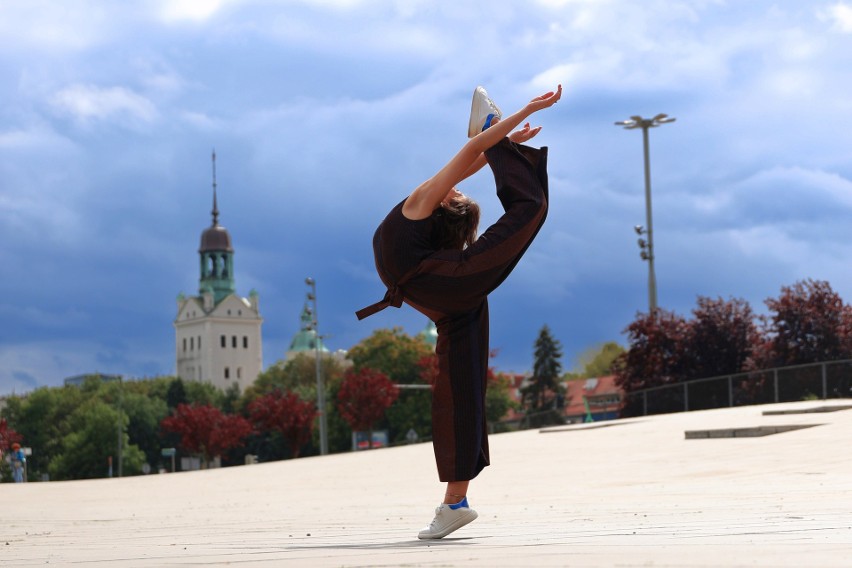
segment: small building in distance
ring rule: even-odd
[[[91,378],[100,380],[103,383],[108,382],[123,381],[123,375],[96,373],[91,373],[81,374],[65,378],[63,381],[64,386],[82,386],[85,381]]]
[[[595,421],[610,420],[618,418],[618,413],[624,394],[623,390],[616,385],[614,375],[569,381],[564,382],[565,389],[565,403],[564,412],[566,423],[577,423],[589,421]]]

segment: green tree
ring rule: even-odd
[[[71,431],[69,424],[70,416],[86,398],[80,388],[67,386],[59,388],[42,387],[30,393],[25,397],[12,396],[7,399],[4,414],[33,451],[27,462],[29,480],[36,480],[49,473],[51,461],[62,452],[62,441],[66,434]],[[113,433],[117,435],[114,428]]]
[[[572,374],[572,379],[580,379],[601,377],[614,374],[614,364],[616,360],[625,350],[622,346],[615,342],[610,341],[602,344],[596,345],[586,350],[578,357],[580,369],[579,372]]]
[[[431,355],[434,351],[425,341],[407,335],[399,328],[376,330],[373,334],[356,345],[348,352],[347,356],[353,363],[356,372],[365,367],[380,371],[386,375],[394,382],[398,384],[412,384],[421,383],[419,362],[423,357]]]
[[[284,393],[291,392],[296,394],[303,400],[316,400],[316,388],[317,384],[316,369],[316,357],[314,353],[301,353],[287,361],[279,361],[260,374],[252,385],[246,389],[243,397],[245,404],[261,396],[278,391]],[[320,355],[320,369],[325,385],[339,381],[343,373],[340,363],[332,357],[327,355]]]
[[[146,461],[154,470],[162,459],[161,452],[162,446],[159,426],[162,419],[166,417],[169,413],[165,399],[149,396],[135,392],[129,392],[124,394],[121,407],[128,419],[127,428],[127,434],[131,443],[135,445],[144,453]],[[123,474],[130,474],[130,470],[124,467]]]
[[[184,381],[181,378],[177,377],[169,383],[169,384],[166,396],[166,400],[169,411],[172,411],[181,404],[187,404],[188,400]]]
[[[108,471],[108,460],[112,456],[113,470],[117,475],[118,463],[118,436],[121,429],[123,469],[128,475],[138,474],[145,459],[144,453],[136,446],[130,443],[129,438],[125,431],[128,423],[127,415],[112,406],[96,398],[90,398],[76,409],[69,418],[70,431],[61,438],[61,450],[51,462],[49,468],[51,478],[55,480],[104,478]]]
[[[377,330],[350,350],[347,356],[353,363],[355,372],[359,372],[363,367],[382,372],[395,383],[401,385],[425,385],[423,360],[434,356],[433,348],[421,339],[407,335],[399,328]],[[408,430],[414,430],[420,438],[431,437],[431,392],[427,389],[401,388],[397,401],[386,411],[385,420],[376,425],[376,429],[382,429],[385,424],[389,432],[389,439],[393,442],[405,442]]]
[[[212,384],[196,381],[189,381],[184,383],[186,394],[187,404],[204,406],[203,405],[214,406],[218,408],[222,407],[225,396],[225,392]]]
[[[561,359],[562,355],[561,344],[552,335],[547,325],[544,324],[535,343],[533,373],[530,382],[522,391],[523,404],[528,414],[555,409],[559,406],[560,396],[562,390],[559,381],[562,371]]]
[[[511,385],[510,379],[505,375],[501,373],[494,373],[493,369],[489,369],[487,385],[485,407],[486,419],[493,431],[497,431],[497,426],[510,410],[514,409],[518,406],[511,398],[509,393]]]

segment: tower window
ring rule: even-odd
[[[232,336],[232,347],[235,348],[237,347],[237,336]]]
[[[247,336],[243,336],[243,346],[246,350],[248,347],[248,338]]]
[[[197,340],[197,344],[199,351],[201,348],[201,336],[198,336]]]
[[[231,310],[229,310],[231,309],[227,310],[227,315],[230,316],[231,314]]]
[[[224,377],[225,379],[229,379],[230,377],[230,372],[229,367],[225,367],[224,370]]]
[[[183,338],[183,351],[185,352],[187,347],[186,340],[186,338]]]
[[[243,368],[239,367],[237,369],[237,379],[241,379],[242,377],[242,369]]]
[[[191,337],[190,340],[190,351],[193,351],[194,349],[194,337]]]
[[[224,348],[227,346],[227,342],[226,337],[225,335],[221,335],[220,338],[221,347]]]

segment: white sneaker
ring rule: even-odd
[[[442,504],[436,509],[434,518],[430,525],[421,530],[418,535],[418,539],[439,539],[444,537],[476,519],[478,515],[474,510],[468,507],[466,498],[460,503],[460,507],[453,509],[447,504]]]
[[[493,118],[502,118],[502,113],[495,103],[489,98],[484,88],[479,85],[475,90],[473,96],[469,125],[468,137],[472,138],[490,126]]]

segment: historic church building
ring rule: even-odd
[[[257,292],[251,291],[247,299],[236,295],[234,272],[234,251],[229,232],[218,224],[218,215],[214,152],[213,159],[213,196],[212,225],[202,232],[199,251],[200,271],[198,296],[185,297],[182,293],[177,298],[178,310],[174,325],[176,332],[176,373],[182,379],[210,383],[225,390],[235,384],[242,390],[253,383],[262,369],[261,317],[259,311],[259,300]]]

